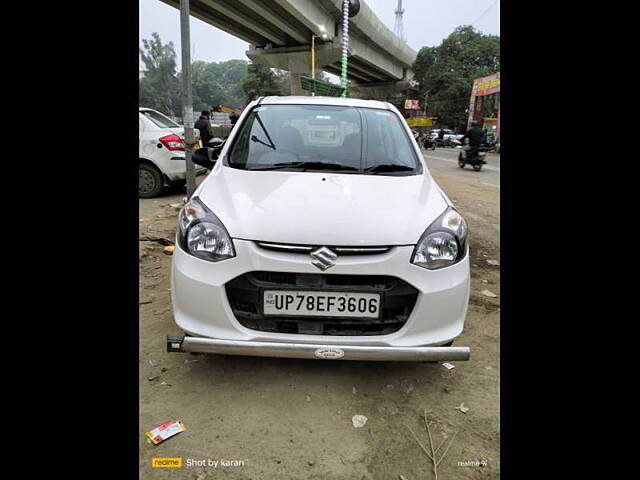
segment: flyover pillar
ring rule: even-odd
[[[310,73],[293,73],[293,71],[290,75],[290,79],[291,95],[297,96],[301,96],[310,95],[310,92],[307,91],[301,88],[301,76],[311,76]]]

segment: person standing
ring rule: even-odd
[[[200,136],[203,148],[214,136],[214,134],[210,119],[210,112],[206,110],[202,110],[200,118],[195,123],[194,127],[200,131]]]

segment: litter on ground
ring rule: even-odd
[[[173,436],[186,430],[186,426],[182,422],[173,420],[168,420],[162,424],[155,427],[151,430],[144,433],[151,441],[155,446]]]
[[[366,416],[362,415],[354,415],[352,418],[352,423],[354,427],[355,428],[359,428],[363,427],[366,423],[368,419]]]

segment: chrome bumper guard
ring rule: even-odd
[[[468,361],[470,356],[470,348],[465,346],[451,347],[435,346],[413,347],[398,347],[347,345],[333,345],[247,341],[222,340],[181,335],[183,336],[167,336],[167,352],[191,352],[230,355],[293,358],[337,360],[401,361]]]

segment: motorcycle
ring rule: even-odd
[[[471,165],[474,171],[479,171],[482,169],[482,165],[487,163],[485,159],[487,151],[487,146],[472,147],[468,144],[468,140],[465,140],[465,144],[460,151],[458,159],[458,164],[460,168],[464,168],[467,164]]]
[[[424,135],[422,141],[423,147],[427,150],[435,150],[436,146],[435,141],[428,136],[429,135]]]
[[[435,146],[439,147],[439,148],[448,146],[448,139],[442,139],[439,137],[435,137],[433,140]]]

